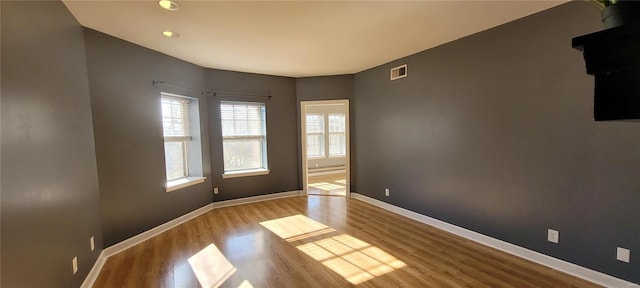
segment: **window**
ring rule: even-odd
[[[307,156],[312,158],[315,157],[324,157],[325,153],[324,138],[325,137],[324,132],[325,131],[324,124],[324,114],[307,114],[306,118],[307,146]]]
[[[345,154],[346,143],[345,142],[345,114],[328,114],[329,124],[329,156],[344,156]]]
[[[307,157],[312,158],[343,157],[346,155],[345,113],[308,113],[306,116],[306,133]]]
[[[188,173],[187,155],[188,151],[187,143],[191,141],[189,121],[189,100],[184,98],[178,98],[163,96],[162,101],[163,131],[165,152],[165,161],[167,180],[170,181],[187,177]]]
[[[267,157],[266,128],[265,103],[222,101],[220,105],[223,146],[224,170],[223,178],[268,174]]]
[[[199,124],[197,99],[193,99],[170,94],[162,93],[161,102],[162,120],[164,141],[165,163],[167,186],[167,192],[203,182],[201,163],[201,151],[199,137]]]

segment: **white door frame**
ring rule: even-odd
[[[307,183],[308,181],[308,161],[307,156],[306,125],[307,106],[330,105],[345,105],[345,134],[346,138],[345,157],[346,182],[345,186],[346,192],[346,197],[350,199],[350,126],[349,99],[340,99],[338,100],[330,100],[308,101],[301,101],[300,107],[301,115],[301,131],[302,153],[302,165],[303,187],[304,194],[308,195]]]

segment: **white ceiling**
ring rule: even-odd
[[[82,25],[204,67],[238,71],[296,77],[347,74],[356,73],[417,52],[443,44],[564,3],[569,1],[413,1],[409,2],[391,1],[260,1],[256,2],[236,1],[178,1],[181,10],[173,12],[160,8],[156,1],[63,1]],[[160,33],[165,30],[170,30],[180,34],[180,38],[167,38]]]

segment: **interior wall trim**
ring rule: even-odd
[[[296,190],[294,191],[282,192],[270,194],[254,196],[242,198],[228,200],[216,202],[211,203],[212,209],[233,206],[238,205],[258,202],[277,199],[283,198],[294,197],[304,195],[303,190]]]
[[[81,285],[80,287],[83,288],[92,288],[99,275],[105,262],[106,262],[106,258],[104,250],[102,250],[92,268]]]
[[[179,225],[188,221],[209,211],[213,208],[212,203],[202,207],[155,227],[108,247],[103,250],[107,258],[118,253],[123,251],[162,233]]]
[[[618,288],[625,287],[640,287],[640,285],[593,270],[568,262],[525,248],[494,238],[436,219],[366,196],[355,192],[351,192],[351,198],[367,203],[414,220],[454,234],[467,239],[534,262],[554,269],[606,287]]]
[[[303,195],[303,191],[299,190],[282,192],[222,201],[214,202],[155,227],[115,244],[104,249],[103,250],[82,284],[82,288],[93,286],[104,264],[109,257],[123,251],[149,239],[175,227],[207,212],[213,209],[263,201],[292,197]]]
[[[107,258],[129,248],[160,234],[179,225],[203,214],[213,209],[256,202],[289,197],[299,196],[302,191],[291,191],[287,192],[284,192],[262,195],[229,200],[214,202],[160,225],[141,233],[113,245],[108,247],[103,250]]]
[[[312,172],[310,168],[310,171],[309,169],[308,176],[321,176],[337,174],[344,174],[346,173],[346,169],[342,168],[343,169],[331,170],[327,170],[316,172]]]

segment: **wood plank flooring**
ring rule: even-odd
[[[346,173],[337,173],[333,174],[314,176],[309,175],[308,180],[308,194],[313,195],[343,196],[346,196]]]
[[[580,279],[476,243],[356,200],[339,197],[315,196],[301,196],[215,209],[144,242],[109,258],[93,287],[201,287],[195,274],[216,278],[228,272],[221,268],[192,266],[188,259],[198,257],[205,261],[214,261],[217,256],[206,254],[212,244],[227,258],[219,261],[228,261],[236,269],[221,287],[421,287],[601,287]]]

